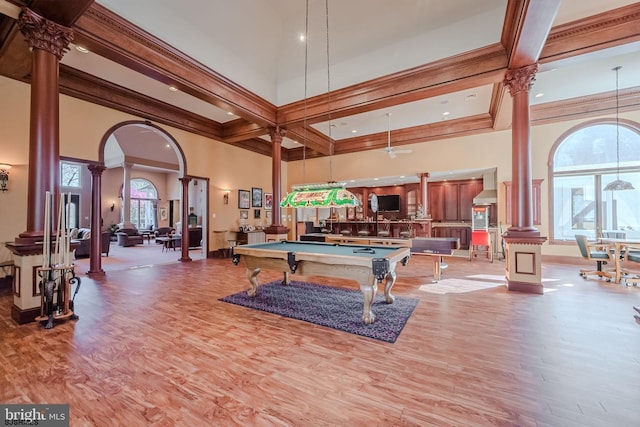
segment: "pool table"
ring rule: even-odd
[[[294,241],[279,241],[238,246],[234,247],[232,260],[235,266],[242,260],[247,269],[247,277],[250,283],[249,296],[255,296],[258,289],[257,276],[262,268],[284,272],[283,286],[290,283],[289,273],[297,273],[303,275],[319,276],[352,279],[357,282],[363,295],[363,311],[362,320],[366,325],[375,322],[375,316],[370,307],[376,294],[378,282],[386,280],[384,293],[386,303],[394,303],[395,297],[390,293],[396,279],[395,267],[399,262],[406,265],[410,256],[410,250],[406,247],[397,247]]]

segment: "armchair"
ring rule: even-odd
[[[154,236],[154,239],[158,237],[170,235],[175,233],[175,229],[171,227],[158,227],[160,228],[156,228],[153,232]],[[156,243],[160,244],[163,242],[156,240]]]
[[[582,235],[576,234],[575,237],[582,256],[586,259],[592,261],[592,260],[596,261],[596,270],[588,269],[581,269],[579,273],[585,280],[590,275],[594,275],[605,278],[609,283],[615,275],[615,270],[611,269],[603,270],[603,266],[609,261],[615,261],[613,249],[610,245],[595,242],[589,243],[586,235]]]
[[[139,233],[137,229],[133,228],[123,228],[116,233],[118,241],[118,245],[124,247],[133,246],[137,244],[143,244],[143,236]]]
[[[81,258],[85,258],[90,256],[91,248],[91,237],[90,233],[85,233],[85,238],[73,240],[73,242],[78,244],[75,250],[74,254],[76,259]],[[101,254],[108,256],[110,248],[110,231],[106,230],[101,232]]]

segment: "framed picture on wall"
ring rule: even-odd
[[[248,209],[252,206],[250,206],[251,198],[251,194],[249,191],[245,190],[238,190],[238,208],[241,209]]]
[[[254,209],[254,219],[260,219],[261,217],[261,210],[259,209]]]
[[[160,220],[167,220],[167,208],[163,207],[161,207],[160,209],[159,207],[159,212]]]
[[[240,211],[240,218],[241,220],[245,220],[248,219],[248,211],[244,210]]]
[[[262,189],[260,188],[252,188],[252,193],[251,206],[254,207],[262,207],[263,203],[262,202]]]
[[[265,193],[264,198],[264,208],[268,210],[271,210],[273,205],[273,195],[270,193]]]

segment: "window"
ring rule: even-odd
[[[130,180],[130,221],[140,230],[148,229],[157,227],[156,212],[155,208],[157,205],[157,191],[154,185],[148,180],[140,178],[136,178]]]
[[[81,165],[65,162],[61,162],[60,185],[63,187],[72,187],[77,188],[81,187]]]
[[[570,133],[558,143],[552,155],[551,179],[553,215],[552,240],[575,240],[575,234],[585,234],[592,239],[599,237],[603,230],[625,230],[627,237],[640,237],[640,212],[637,208],[640,204],[640,128],[621,123],[619,131],[619,157],[620,161],[618,170],[616,139],[616,125],[609,123],[593,123]],[[603,191],[604,187],[610,182],[618,178],[618,171],[620,179],[631,182],[636,190],[618,191]]]

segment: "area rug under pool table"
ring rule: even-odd
[[[282,285],[280,279],[258,287],[258,291],[256,297],[248,297],[246,290],[219,299],[222,301],[295,319],[387,342],[394,343],[417,305],[419,299],[397,297],[393,304],[386,304],[383,294],[377,294],[372,305],[376,320],[373,324],[367,325],[362,322],[363,296],[360,290],[333,287],[298,281],[292,281],[288,286]]]

